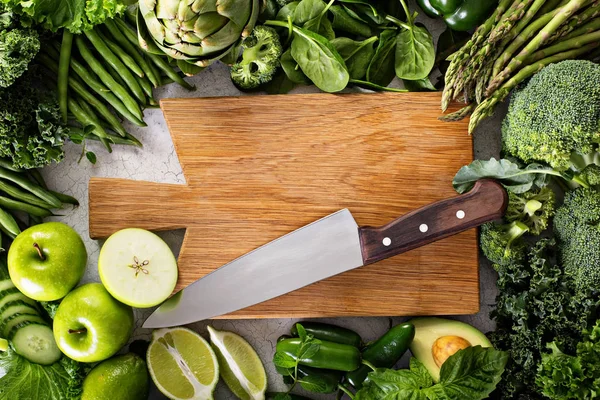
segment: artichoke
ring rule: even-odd
[[[138,16],[138,36],[141,46],[149,52],[162,52],[179,61],[184,61],[198,67],[205,67],[228,54],[233,49],[240,39],[248,36],[256,23],[260,9],[259,0],[140,0]]]

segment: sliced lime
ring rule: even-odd
[[[216,330],[208,325],[212,346],[215,351],[218,360],[222,378],[233,393],[241,400],[261,400],[265,398],[265,392],[267,388],[267,378],[265,370],[261,360],[257,353],[247,341],[240,336],[231,332]]]
[[[0,338],[0,351],[2,351],[3,352],[8,350],[8,348],[9,344],[7,340],[3,338]]]
[[[103,284],[113,297],[124,303],[137,308],[145,308],[154,306],[163,302],[174,290],[178,275],[176,259],[167,244],[159,237],[153,233],[142,229],[131,228],[119,231],[109,237],[101,249],[98,261],[99,274]]]
[[[213,399],[212,395],[219,378],[219,365],[215,354],[206,340],[196,333],[186,328],[157,329],[153,332],[152,339],[147,352],[147,363],[150,374],[155,384],[164,395],[175,400],[198,400]]]

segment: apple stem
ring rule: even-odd
[[[81,329],[75,330],[69,329],[68,332],[70,334],[77,334],[86,333],[87,331],[86,327]]]
[[[37,243],[33,243],[33,247],[36,249],[39,256],[42,261],[45,261],[46,259],[45,255],[43,254],[42,250],[38,244]]]

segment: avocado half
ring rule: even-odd
[[[415,328],[415,336],[410,346],[410,350],[413,356],[423,364],[427,369],[435,382],[438,382],[440,377],[440,366],[437,365],[433,352],[433,348],[439,338],[448,338],[451,342],[453,336],[456,340],[458,347],[466,341],[472,346],[479,345],[483,347],[492,347],[491,342],[482,332],[470,325],[459,321],[441,318],[436,318],[426,317],[424,318],[416,318],[409,321]]]

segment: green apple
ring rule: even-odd
[[[132,308],[114,299],[101,283],[89,283],[75,289],[64,298],[59,306],[54,319],[53,328],[54,337],[59,348],[65,355],[77,361],[86,363],[102,361],[112,356],[126,344],[132,333],[134,325],[133,312]]]
[[[63,298],[82,278],[85,270],[87,259],[87,254],[85,246],[81,238],[75,230],[65,224],[56,222],[49,222],[30,227],[18,235],[10,247],[8,254],[8,266],[10,277],[14,284],[23,294],[37,301],[53,301]]]

